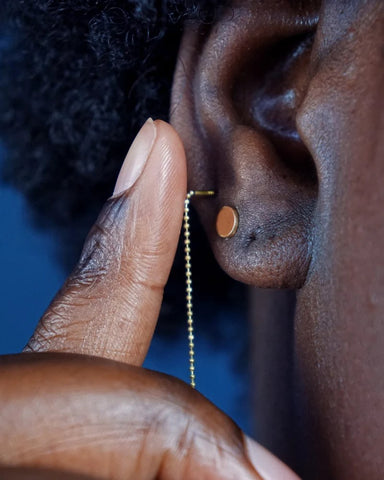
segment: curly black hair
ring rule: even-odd
[[[6,147],[7,154],[2,173],[3,178],[26,195],[34,213],[35,221],[59,232],[62,239],[60,252],[62,261],[72,262],[90,225],[104,200],[110,195],[119,168],[133,137],[148,116],[167,120],[172,79],[183,23],[187,20],[197,20],[209,26],[225,2],[213,0],[2,0],[0,19],[4,39],[0,45],[0,135]],[[219,273],[214,261],[204,256],[204,266],[210,265],[201,279],[208,286],[216,285],[216,293],[223,300],[222,294],[227,285],[225,277]],[[182,272],[182,262],[176,262],[174,278],[180,279]],[[204,238],[198,238],[195,242],[201,250],[208,250]],[[182,290],[176,288],[173,299],[184,298]],[[174,310],[168,306],[179,302],[173,300],[164,306],[173,315]],[[214,297],[215,292],[210,289],[209,294]]]
[[[2,47],[0,62],[0,134],[9,150],[3,174],[4,178],[26,194],[36,211],[60,225],[74,220],[110,193],[119,166],[134,135],[148,116],[166,119],[168,114],[169,94],[182,25],[184,19],[199,18],[208,21],[214,10],[214,1],[197,2],[192,0],[5,0],[1,8],[3,30],[8,38],[8,48]]]

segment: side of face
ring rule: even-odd
[[[311,478],[382,478],[384,467],[382,452],[382,428],[384,420],[384,384],[382,372],[384,364],[384,259],[381,251],[384,240],[384,190],[381,184],[384,176],[383,107],[383,31],[384,5],[379,1],[338,1],[308,2],[236,0],[220,13],[215,24],[209,27],[192,24],[187,27],[180,52],[173,90],[172,121],[183,139],[187,151],[190,188],[216,189],[216,198],[196,205],[218,262],[234,278],[259,287],[286,287],[299,289],[295,321],[295,377],[302,385],[318,457],[324,471],[311,474]],[[236,207],[239,213],[239,228],[234,238],[222,239],[215,233],[215,218],[222,205]]]

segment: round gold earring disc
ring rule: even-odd
[[[233,237],[236,233],[238,228],[239,220],[239,216],[237,211],[235,208],[228,206],[223,206],[219,212],[217,217],[216,224],[216,228],[218,235],[222,238],[228,238]]]

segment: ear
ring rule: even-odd
[[[181,46],[172,95],[171,120],[184,142],[187,154],[189,186],[194,189],[215,189],[216,195],[213,199],[197,200],[195,204],[209,237],[215,256],[225,271],[237,280],[262,287],[300,287],[305,280],[311,259],[311,221],[317,197],[317,179],[314,164],[296,129],[296,117],[308,87],[308,67],[317,20],[317,6],[312,2],[277,1],[237,0],[219,14],[216,23],[210,27],[191,24],[187,26]],[[217,214],[223,205],[235,207],[239,215],[238,230],[232,238],[219,238],[215,228]]]

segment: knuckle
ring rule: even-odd
[[[85,282],[87,279],[88,274],[94,273],[98,273],[102,274],[115,257],[116,251],[117,249],[114,242],[112,241],[113,235],[111,231],[103,225],[97,222],[92,228],[82,251],[78,266],[79,272],[83,273]]]
[[[132,284],[142,287],[148,290],[161,292],[164,288],[167,278],[157,267],[158,259],[155,255],[148,255],[141,253],[136,256],[132,256],[126,265],[126,271],[127,275],[131,280]]]
[[[189,452],[192,452],[196,443],[197,433],[195,422],[190,418],[187,418],[183,427],[180,431],[179,435],[177,439],[176,447],[177,451],[182,453],[184,455]]]
[[[114,271],[119,271],[123,246],[122,236],[119,231],[119,226],[111,224],[111,222],[106,222],[99,218],[92,228],[87,238],[80,257],[79,261],[72,274],[72,283],[74,283],[79,287],[92,287],[104,280],[106,276]]]

